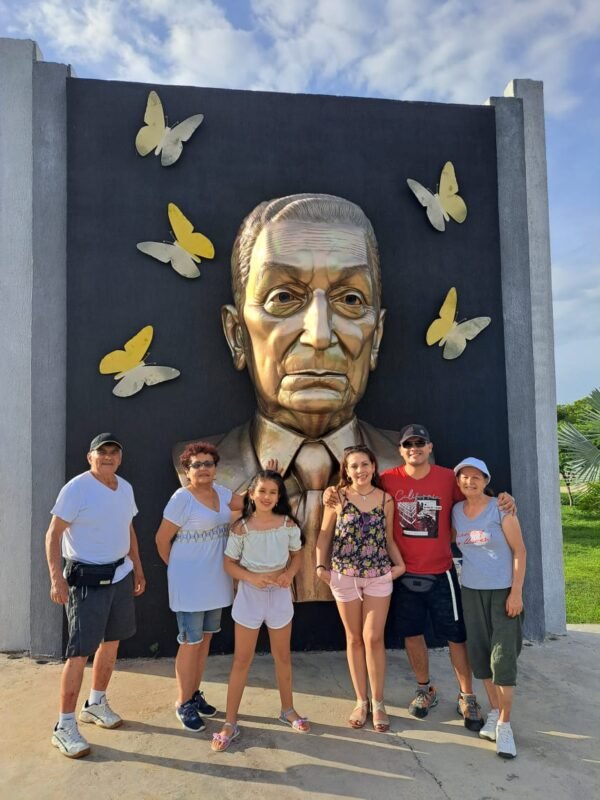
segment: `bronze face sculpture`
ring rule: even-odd
[[[243,491],[254,474],[272,458],[277,459],[305,535],[304,565],[295,582],[296,600],[331,600],[328,588],[315,575],[314,549],[322,514],[321,498],[323,489],[338,479],[337,465],[346,446],[364,442],[377,454],[380,471],[398,463],[397,433],[381,431],[357,419],[353,411],[366,390],[369,371],[375,369],[382,336],[385,310],[381,308],[381,284],[377,242],[369,220],[358,206],[342,198],[319,194],[293,195],[262,203],[245,219],[237,235],[232,254],[232,281],[235,303],[222,308],[223,329],[237,370],[247,368],[255,389],[258,409],[253,419],[227,433],[211,437],[202,436],[218,445],[220,458],[218,481],[234,491]],[[185,443],[178,444],[174,451],[175,465]]]

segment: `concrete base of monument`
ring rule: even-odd
[[[218,731],[223,720],[230,656],[210,657],[203,687],[208,700],[220,710],[200,735],[182,729],[174,713],[173,661],[169,659],[119,661],[109,690],[110,703],[126,720],[121,728],[107,731],[92,725],[79,725],[92,747],[90,756],[74,762],[49,745],[56,712],[61,662],[40,663],[25,657],[0,656],[0,693],[3,711],[0,738],[0,788],[8,798],[63,798],[75,795],[123,799],[199,797],[274,800],[285,798],[361,798],[376,800],[392,797],[463,800],[507,797],[527,800],[595,796],[600,778],[599,722],[600,690],[597,666],[600,659],[600,626],[570,626],[567,636],[524,647],[519,663],[520,674],[512,720],[519,757],[509,761],[496,757],[495,746],[465,728],[456,713],[457,689],[446,651],[431,651],[431,675],[438,688],[439,703],[423,721],[408,715],[407,708],[415,687],[403,651],[389,652],[386,702],[392,725],[388,734],[374,733],[370,720],[363,730],[352,730],[346,722],[354,702],[344,653],[294,653],[295,708],[311,719],[311,734],[300,735],[276,720],[280,707],[269,655],[256,656],[241,707],[240,735],[225,754],[210,751],[211,733]],[[482,685],[475,685],[485,713],[487,709]],[[82,694],[88,691],[91,674],[87,669]]]

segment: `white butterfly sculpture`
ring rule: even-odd
[[[188,141],[205,117],[201,113],[190,117],[170,129],[166,124],[162,104],[158,95],[155,91],[150,91],[148,97],[144,119],[145,125],[138,131],[135,142],[137,152],[142,156],[147,156],[153,149],[156,156],[161,155],[161,166],[170,166],[178,160],[182,152],[184,142]]]
[[[452,217],[456,222],[461,223],[467,218],[467,207],[464,201],[458,194],[458,185],[453,163],[449,161],[444,164],[440,177],[438,192],[434,194],[417,181],[411,178],[407,178],[408,185],[419,201],[426,209],[427,216],[432,226],[437,230],[443,232],[445,228],[445,224]]]
[[[136,248],[146,254],[164,263],[170,263],[174,270],[184,277],[189,278],[195,278],[199,276],[200,272],[196,265],[201,260],[200,256],[206,259],[212,259],[215,253],[213,244],[208,238],[199,232],[195,232],[192,224],[174,203],[168,203],[168,215],[175,240],[174,243],[149,241],[137,243]]]
[[[455,320],[457,305],[457,291],[453,286],[448,292],[439,313],[439,317],[430,324],[426,334],[426,342],[430,346],[438,342],[440,347],[444,345],[443,358],[450,360],[459,357],[466,347],[467,342],[473,339],[491,323],[491,317],[478,317],[458,323]]]
[[[125,344],[123,350],[115,350],[103,357],[99,365],[99,373],[104,374],[115,374],[114,379],[119,381],[112,391],[117,397],[128,397],[137,393],[146,385],[150,386],[155,384],[174,379],[180,375],[180,371],[174,368],[154,365],[146,365],[143,360],[147,352],[153,337],[153,327],[149,325],[143,328],[129,340]]]

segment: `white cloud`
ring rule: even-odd
[[[247,30],[235,27],[229,20],[226,7],[215,0],[197,0],[191,4],[165,0],[71,0],[26,0],[13,11],[9,33],[34,37],[58,59],[74,63],[83,71],[107,78],[115,77],[158,82],[291,91],[318,91],[337,81],[359,93],[408,99],[479,103],[491,94],[499,94],[512,77],[544,78],[546,85],[546,107],[551,113],[565,113],[579,101],[570,84],[572,61],[581,44],[600,37],[600,4],[593,0],[506,0],[501,6],[479,0],[370,0],[246,0],[252,26]]]

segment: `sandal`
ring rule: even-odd
[[[292,727],[295,732],[302,733],[308,733],[310,730],[310,725],[307,718],[298,716],[297,720],[290,721],[287,716],[293,713],[297,713],[293,707],[287,710],[281,710],[278,720]]]
[[[389,731],[390,727],[390,723],[389,718],[386,712],[385,706],[383,701],[373,700],[373,727],[376,732],[383,733]],[[379,718],[375,720],[375,714],[379,714]]]
[[[240,730],[237,724],[226,722],[222,726],[231,728],[232,732],[229,736],[222,732],[213,734],[211,745],[211,749],[216,752],[223,752],[227,750],[234,739],[236,739],[240,734]]]
[[[369,700],[358,700],[348,720],[351,727],[355,729],[359,729],[365,726],[370,707]]]

